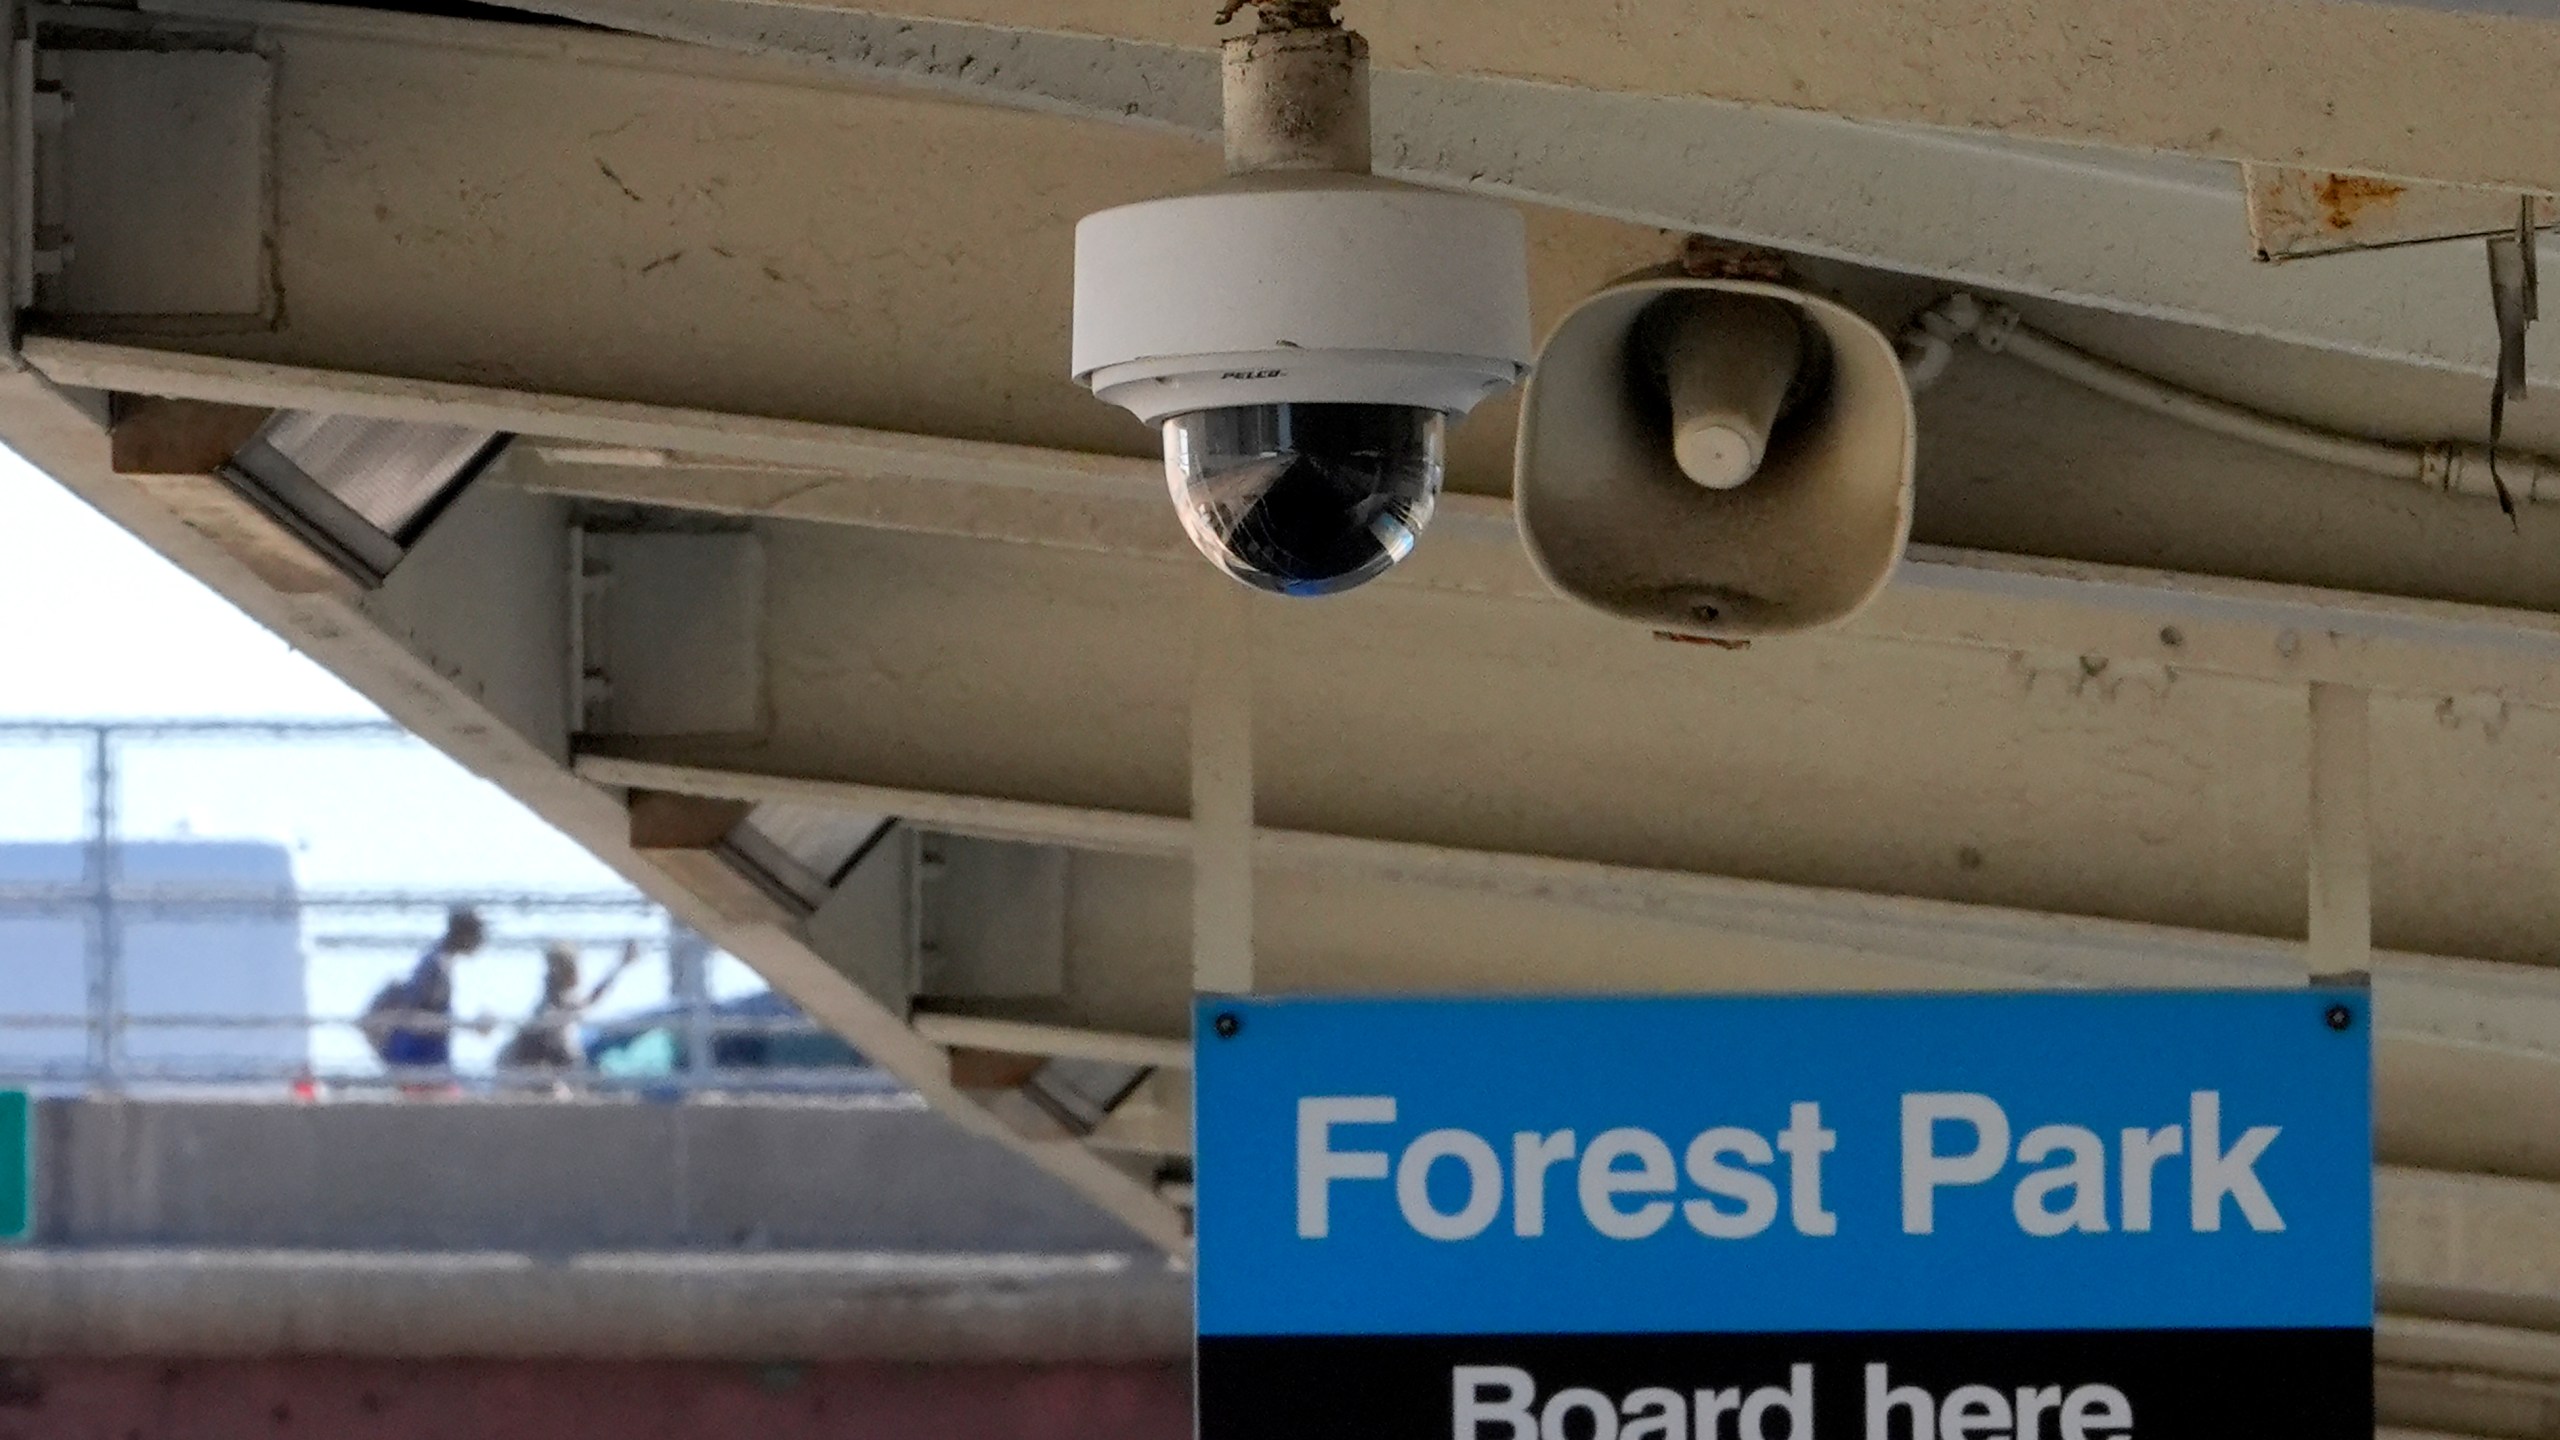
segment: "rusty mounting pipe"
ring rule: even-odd
[[[1369,53],[1365,39],[1337,23],[1327,0],[1267,0],[1258,6],[1259,25],[1254,33],[1229,39],[1222,45],[1222,79],[1226,165],[1230,174],[1301,171],[1365,174],[1371,173]]]

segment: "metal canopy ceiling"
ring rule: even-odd
[[[1509,406],[1490,406],[1455,438],[1454,495],[1410,568],[1328,604],[1240,603],[1196,562],[1163,505],[1149,436],[1063,376],[1073,220],[1213,173],[1202,17],[1144,0],[905,4],[924,19],[716,0],[568,0],[544,8],[587,27],[231,0],[36,10],[29,159],[37,206],[5,228],[22,301],[0,437],[674,906],[968,1126],[1002,1137],[1168,1248],[1186,1241],[1184,1003],[1204,941],[1275,989],[1484,991],[2296,982],[2315,969],[2307,876],[2370,880],[2382,1085],[2385,1418],[2406,1429],[2542,1436],[2560,1392],[2560,883],[2560,521],[2254,450],[1977,355],[1922,401],[1919,543],[1883,602],[1845,631],[1735,652],[1671,643],[1570,610],[1537,585],[1508,531]],[[2479,437],[2493,345],[2477,243],[2254,265],[2233,158],[2554,189],[2560,154],[2503,118],[2549,72],[2550,20],[2316,1],[2230,6],[2121,8],[1983,3],[1952,19],[1859,0],[1762,12],[1667,0],[1569,26],[1545,5],[1399,6],[1379,17],[1381,152],[1397,172],[1528,202],[1539,321],[1697,230],[1782,247],[1814,281],[1892,326],[1958,283],[2017,300],[2043,328],[2186,385],[2322,424],[2414,442]],[[372,591],[357,591],[211,477],[243,426],[277,409],[445,424],[518,437]],[[2560,452],[2560,418],[2526,404],[2510,440]],[[2278,73],[2184,62],[2238,51],[2286,56]],[[1236,886],[1195,904],[1194,857]],[[1862,37],[1816,54],[1797,26]]]

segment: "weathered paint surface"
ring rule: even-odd
[[[2278,166],[2250,165],[2243,167],[2251,236],[2259,259],[2280,260],[2481,235],[2515,228],[2522,199],[2515,191],[2404,182],[2378,176],[2306,170]],[[2546,227],[2560,220],[2560,212],[2548,198],[2535,199],[2536,224]]]
[[[1067,375],[1073,222],[1084,213],[1204,183],[1218,172],[1214,149],[1165,135],[831,86],[714,78],[669,82],[665,46],[600,43],[568,61],[506,27],[479,27],[515,44],[444,54],[381,37],[297,34],[276,95],[276,264],[285,310],[274,330],[188,337],[187,347],[250,359],[977,439],[1026,440],[1085,451],[1153,455],[1154,438],[1128,415],[1097,403]],[[1651,227],[1542,210],[1530,220],[1533,312],[1543,326],[1604,280],[1668,257],[1671,243]],[[1508,483],[1512,403],[1489,402],[1453,439],[1452,483],[1493,494]],[[88,334],[120,334],[127,324],[105,311],[59,317]],[[207,262],[176,248],[161,260],[179,269]]]
[[[1180,1365],[1034,1367],[442,1362],[354,1361],[316,1358],[257,1362],[53,1359],[0,1363],[0,1440],[452,1440],[692,1440],[696,1437],[932,1436],[939,1440],[1175,1440],[1191,1433],[1187,1375]]]
[[[1353,18],[1371,40],[1378,67],[1523,80],[1599,91],[1690,95],[1851,116],[2522,189],[2560,190],[2560,133],[2514,122],[2534,113],[2560,60],[2560,28],[2547,17],[2306,0],[2227,5],[2180,0],[1966,0],[1917,8],[1890,0],[1815,0],[1773,7],[1750,0],[1630,0],[1591,14],[1538,0],[1364,6]],[[1215,41],[1205,5],[1179,0],[896,0],[895,13],[1205,48]]]
[[[2391,257],[2387,284],[2362,266],[2270,269],[2252,261],[2243,196],[2228,164],[2188,157],[1913,127],[1844,122],[1830,115],[1676,95],[1611,93],[1431,71],[1385,71],[1374,78],[1379,173],[1644,224],[1717,235],[1979,287],[2484,375],[2495,360],[2495,339],[2474,322],[2477,258],[2468,251],[2414,250]],[[1095,119],[1214,142],[1219,128],[1215,56],[1165,45],[810,7],[737,6],[723,0],[540,0],[545,14],[999,107]]]

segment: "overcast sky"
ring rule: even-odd
[[[15,456],[0,450],[0,615],[10,616],[0,674],[0,718],[249,717],[381,718],[379,710],[316,664]],[[615,888],[620,880],[496,789],[423,747],[341,742],[299,745],[139,742],[125,750],[124,832],[135,838],[195,835],[282,840],[306,851],[304,883],[376,887],[404,875],[410,885]],[[0,839],[73,838],[82,779],[64,747],[46,754],[21,745],[0,812]]]
[[[0,668],[0,715],[19,717],[168,715],[241,716],[253,715],[374,716],[375,707],[14,455],[0,449],[0,606],[8,616],[8,663]]]
[[[0,449],[0,719],[267,717],[379,718],[380,711],[333,676],[14,455]],[[600,891],[625,888],[620,878],[500,791],[423,746],[340,742],[300,745],[138,742],[121,751],[120,819],[127,838],[266,839],[289,846],[304,888]],[[76,840],[85,821],[84,755],[74,744],[35,745],[0,738],[0,841]],[[390,950],[374,956],[313,953],[310,974],[314,1010],[359,1008],[385,965],[406,966],[411,956]],[[457,986],[457,1010],[515,1013],[529,1000],[535,974],[529,959],[482,965]],[[617,991],[614,1009],[663,999],[663,972],[647,966]],[[754,984],[735,961],[723,961],[716,989],[731,994]]]

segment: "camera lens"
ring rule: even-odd
[[[1287,595],[1322,595],[1347,590],[1384,572],[1410,551],[1431,514],[1445,469],[1445,416],[1437,410],[1389,405],[1302,403],[1221,408],[1176,416],[1163,422],[1168,483],[1182,523],[1197,547],[1230,575],[1259,589]]]

